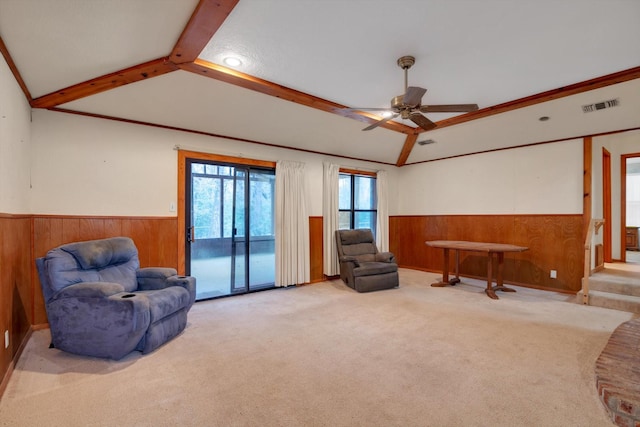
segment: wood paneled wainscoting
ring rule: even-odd
[[[582,238],[583,219],[581,214],[574,215],[452,215],[398,216],[389,217],[390,249],[396,256],[399,265],[403,267],[435,272],[442,272],[443,250],[427,247],[424,241],[431,240],[458,240],[499,243],[505,243],[529,247],[528,251],[505,256],[504,280],[509,283],[528,287],[572,293],[577,292],[581,287],[583,247]],[[487,277],[486,255],[469,252],[460,252],[460,275],[482,279]],[[557,271],[557,278],[553,279],[549,276],[552,269]],[[454,269],[453,260],[450,272]]]
[[[310,257],[310,279],[311,283],[321,282],[325,279],[323,272],[323,217],[316,217],[309,217],[309,225]]]
[[[35,265],[35,259],[45,255],[47,251],[63,244],[73,242],[120,236],[132,237],[138,249],[141,267],[158,266],[178,268],[177,251],[177,217],[90,217],[68,216],[33,216],[33,259],[32,266],[34,305],[33,325],[47,324],[46,312]]]
[[[23,343],[29,335],[33,317],[33,300],[31,258],[31,216],[0,214],[0,397],[5,387],[8,379],[8,374],[11,370]],[[4,336],[5,330],[9,332],[9,346],[5,348]]]

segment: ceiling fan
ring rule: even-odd
[[[424,130],[430,130],[438,126],[436,124],[421,113],[436,113],[469,112],[478,110],[478,104],[453,104],[431,105],[422,105],[422,98],[427,90],[420,87],[408,86],[408,71],[415,62],[414,56],[403,56],[397,60],[397,65],[404,70],[405,82],[405,94],[392,98],[390,108],[350,108],[344,109],[350,111],[392,111],[392,114],[378,121],[363,129],[364,132],[375,128],[399,116],[403,119],[408,119],[412,121]]]

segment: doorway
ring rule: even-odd
[[[197,278],[196,300],[201,300],[240,294],[275,287],[275,169],[187,157],[185,164],[185,272]]]
[[[603,188],[603,217],[605,221],[604,226],[603,242],[604,256],[604,262],[611,263],[612,261],[612,209],[611,205],[612,201],[611,196],[611,154],[607,149],[603,147],[602,152],[602,166]]]
[[[621,219],[623,234],[621,241],[622,260],[627,262],[636,264],[640,263],[640,244],[639,240],[640,222],[640,153],[626,154],[621,156]]]

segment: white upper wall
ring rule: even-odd
[[[580,214],[582,210],[582,139],[486,153],[426,163],[399,168],[253,144],[151,127],[35,109],[32,133],[33,170],[32,174],[31,211],[38,214],[132,216],[175,216],[169,206],[177,201],[177,144],[185,149],[268,161],[289,160],[304,162],[307,166],[308,210],[310,216],[322,216],[322,186],[323,162],[331,161],[343,167],[367,170],[386,169],[389,174],[389,215],[479,214]]]
[[[498,214],[582,214],[583,143],[580,139],[491,152],[407,166],[400,169],[399,180],[401,190],[399,212],[403,215]]]
[[[322,216],[322,186],[323,162],[330,161],[343,167],[373,171],[383,169],[388,171],[390,189],[397,188],[395,167],[332,157],[169,130],[43,110],[34,110],[33,137],[33,188],[31,192],[32,212],[40,214],[130,216],[176,216],[170,209],[171,203],[177,202],[177,151],[173,149],[177,144],[184,149],[267,161],[290,160],[306,163],[308,195],[308,215]],[[390,194],[389,209],[391,215],[396,214],[398,192],[391,190]]]
[[[30,130],[30,107],[20,87],[17,83],[4,58],[0,55],[0,213],[24,214],[29,213],[30,148],[31,139]]]
[[[252,144],[157,128],[41,110],[34,110],[31,124],[29,106],[6,64],[3,60],[0,64],[0,158],[0,212],[75,215],[173,216],[170,206],[177,201],[177,145],[189,150],[262,160],[293,160],[307,164],[309,216],[322,216],[322,163],[327,160],[352,169],[374,170],[383,169],[389,171],[389,215],[481,214],[580,214],[582,210],[582,139],[486,153],[408,166],[401,168]],[[603,137],[616,142],[610,151],[617,154],[617,145],[624,151],[638,151],[637,132]]]

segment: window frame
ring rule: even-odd
[[[345,175],[350,177],[350,209],[341,209],[338,206],[338,215],[342,212],[349,212],[349,229],[354,229],[356,213],[365,212],[369,212],[373,213],[373,224],[371,224],[371,229],[375,237],[376,234],[377,220],[378,211],[377,213],[377,173],[365,171],[342,168],[339,169],[339,175]],[[373,179],[375,186],[373,190],[373,209],[355,209],[355,184],[357,176],[361,176]]]

